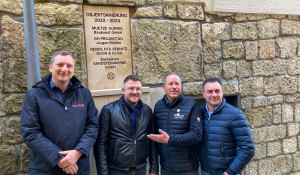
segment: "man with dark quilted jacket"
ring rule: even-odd
[[[157,142],[157,148],[160,159],[161,171],[161,175],[198,175],[198,170],[199,164],[197,152],[197,143],[202,139],[202,122],[200,114],[200,107],[194,100],[184,96],[182,92],[182,84],[181,79],[177,73],[170,73],[165,76],[163,88],[166,94],[164,95],[163,99],[159,100],[155,105],[154,112],[155,130],[161,134],[152,134],[148,135],[149,138]]]
[[[211,78],[207,78],[203,83],[203,96],[207,103],[201,107],[201,114],[203,118],[203,124],[204,128],[202,141],[199,145],[199,155],[202,171],[202,175],[219,175],[223,174],[228,175],[235,175],[240,173],[253,157],[255,153],[255,149],[252,136],[251,131],[246,118],[242,111],[226,102],[225,98],[223,98],[222,81],[218,78],[215,77]]]

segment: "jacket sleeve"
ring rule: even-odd
[[[83,154],[83,156],[88,156],[97,137],[98,129],[98,111],[96,108],[92,97],[90,91],[88,91],[89,100],[87,106],[87,115],[85,129],[82,136],[80,140],[74,149],[77,150],[81,151]]]
[[[110,113],[108,109],[104,106],[101,111],[99,117],[99,130],[98,135],[96,141],[94,145],[94,155],[96,163],[96,167],[97,169],[98,175],[106,175],[108,174],[107,155],[107,144],[108,140],[109,124]]]
[[[237,145],[239,149],[234,159],[231,163],[226,171],[229,175],[233,175],[241,173],[241,172],[254,156],[255,152],[255,148],[253,140],[251,133],[251,130],[245,116],[241,111],[232,123],[231,121],[232,133],[235,139]]]
[[[63,157],[59,155],[59,151],[61,151],[61,149],[47,138],[46,138],[42,132],[42,130],[39,119],[39,106],[33,94],[32,95],[32,91],[28,91],[25,96],[21,113],[20,128],[21,126],[22,136],[24,140],[24,141],[35,155],[39,156],[46,163],[51,167],[54,167],[59,161],[59,160]]]
[[[190,116],[189,131],[183,134],[171,134],[169,138],[169,142],[167,143],[174,145],[180,145],[185,146],[189,145],[196,144],[202,140],[202,136],[203,130],[201,113],[200,112],[200,108],[198,104],[194,103]]]
[[[153,173],[158,175],[158,170],[159,172],[158,167],[159,167],[158,162],[158,156],[156,148],[156,146],[155,142],[149,139],[148,138],[149,142],[149,163],[150,161],[149,173]],[[150,127],[150,129],[149,134],[153,134],[154,132],[155,127],[154,126],[154,122],[153,115],[151,109],[149,109],[150,113],[149,111],[150,114],[149,114],[151,118]]]

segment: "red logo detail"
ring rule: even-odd
[[[78,104],[76,105],[72,105],[72,107],[84,107],[84,104]]]

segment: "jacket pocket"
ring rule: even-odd
[[[133,142],[127,141],[116,140],[112,140],[111,142],[110,140],[109,157],[109,164],[112,164],[119,167],[130,167],[133,165],[134,159],[133,148],[134,150]]]

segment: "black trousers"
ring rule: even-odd
[[[198,172],[198,171],[183,172],[169,172],[163,169],[161,169],[161,175],[199,175]]]
[[[113,169],[109,168],[109,175],[146,175],[146,166],[142,167],[144,168],[139,169],[133,168],[128,169],[130,170],[121,170]]]

